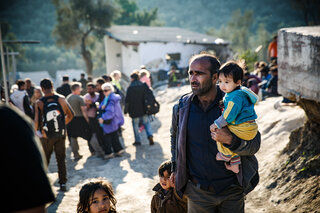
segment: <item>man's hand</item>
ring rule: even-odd
[[[218,141],[221,143],[222,143],[230,145],[232,141],[232,137],[231,133],[227,127],[223,127],[222,129],[217,129],[213,132],[211,132],[211,136],[213,140]]]
[[[210,125],[210,129],[211,133],[215,132],[216,130],[217,129],[218,129],[216,125],[213,123],[214,124]]]
[[[170,176],[170,186],[174,188],[175,188],[175,175],[173,171]]]
[[[100,124],[103,124],[104,120],[101,118],[98,119],[98,120]]]

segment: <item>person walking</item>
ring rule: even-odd
[[[66,186],[67,178],[66,164],[65,160],[66,156],[65,139],[66,133],[66,129],[65,125],[69,123],[73,118],[73,114],[72,110],[66,101],[64,97],[55,94],[53,90],[53,85],[51,80],[47,79],[43,79],[40,83],[41,88],[44,95],[36,104],[35,113],[34,126],[37,133],[40,138],[46,158],[48,166],[50,161],[53,150],[55,151],[56,159],[58,167],[58,173],[60,188],[61,191],[65,191],[67,190]]]
[[[62,79],[63,82],[61,86],[56,89],[56,92],[64,96],[65,97],[67,97],[70,93],[71,95],[71,87],[69,83],[69,77],[68,75],[64,75]]]
[[[28,94],[26,90],[26,84],[24,80],[19,80],[17,81],[18,89],[13,92],[10,96],[10,98],[13,104],[20,110],[32,119],[34,118],[33,113],[32,107],[30,103]]]
[[[108,159],[113,157],[113,155],[119,156],[125,151],[121,144],[119,140],[118,131],[120,127],[124,124],[124,119],[120,103],[121,97],[114,93],[114,86],[110,83],[103,83],[102,87],[105,97],[99,107],[100,112],[99,123],[103,126],[104,135],[103,139],[104,139],[105,158]]]
[[[93,148],[96,155],[102,157],[104,157],[104,152],[102,148],[103,146],[103,133],[97,119],[97,114],[98,110],[96,104],[98,100],[99,96],[99,93],[95,92],[95,84],[91,82],[90,81],[87,85],[87,94],[85,94],[84,99],[87,109],[87,113],[89,121],[89,125],[92,133],[92,135],[90,139],[90,143]]]
[[[145,104],[145,95],[147,91],[148,87],[147,85],[139,81],[139,74],[138,72],[134,72],[130,75],[131,81],[131,83],[127,90],[127,92],[125,102],[125,111],[124,109],[125,114],[129,112],[129,115],[132,119],[132,123],[134,134],[135,140],[133,144],[134,145],[141,145],[141,139],[139,131],[139,125],[141,119],[143,125],[145,128],[146,132],[149,142],[150,146],[154,144],[153,137],[153,133],[149,118],[146,113]]]
[[[220,102],[225,95],[216,84],[218,79],[217,74],[221,64],[215,56],[208,54],[202,53],[191,58],[189,64],[189,76],[192,92],[181,97],[178,104],[173,107],[171,131],[172,173],[170,177],[171,181],[175,186],[180,196],[185,195],[188,199],[188,212],[218,212],[225,213],[244,212],[244,196],[256,186],[259,180],[258,167],[258,162],[254,155],[259,149],[261,140],[259,131],[253,140],[247,141],[240,139],[233,134],[226,128],[218,129],[212,133],[210,131],[210,126],[215,120],[221,116]],[[215,160],[218,152],[216,141],[218,141],[233,152],[239,154],[242,163],[238,174],[226,169],[224,162]]]
[[[91,132],[89,128],[89,120],[87,114],[87,109],[83,99],[80,95],[81,91],[81,83],[77,82],[73,82],[71,86],[72,93],[65,98],[73,110],[74,112],[74,117],[72,121],[67,125],[68,136],[70,141],[71,148],[74,156],[74,160],[78,160],[82,158],[82,157],[79,153],[79,147],[77,139],[78,137],[82,137],[84,139],[88,141],[88,145],[91,153],[94,152],[94,151],[89,142],[89,140],[91,136]]]

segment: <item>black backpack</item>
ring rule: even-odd
[[[144,96],[144,101],[145,111],[147,115],[153,115],[159,112],[160,108],[160,105],[156,100],[151,89],[145,84],[146,90]]]
[[[62,107],[58,101],[59,97],[59,96],[55,95],[54,96],[44,97],[43,96],[40,100],[44,103],[43,109],[42,124],[42,128],[45,132],[48,138],[56,138],[65,136],[65,127],[66,129],[65,120],[65,116]]]

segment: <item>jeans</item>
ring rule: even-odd
[[[188,199],[188,213],[244,213],[244,196],[242,187],[237,185],[232,185],[224,191],[222,193],[216,194],[212,192],[205,191],[201,189],[196,187],[193,183],[189,182],[186,187],[185,194]]]
[[[150,118],[146,115],[143,115],[145,116],[134,118],[132,118],[132,124],[134,133],[135,141],[136,142],[141,142],[141,139],[139,131],[139,123],[141,119],[145,128],[148,139],[151,136],[153,136],[153,134],[151,126],[149,119]]]

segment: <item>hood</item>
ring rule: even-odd
[[[249,100],[254,104],[256,104],[258,102],[259,98],[255,93],[246,87],[241,86],[240,90],[241,88],[241,92],[242,91],[246,94]]]
[[[113,93],[111,93],[109,97],[109,100],[118,101],[122,100],[121,99],[121,96],[117,94]]]

